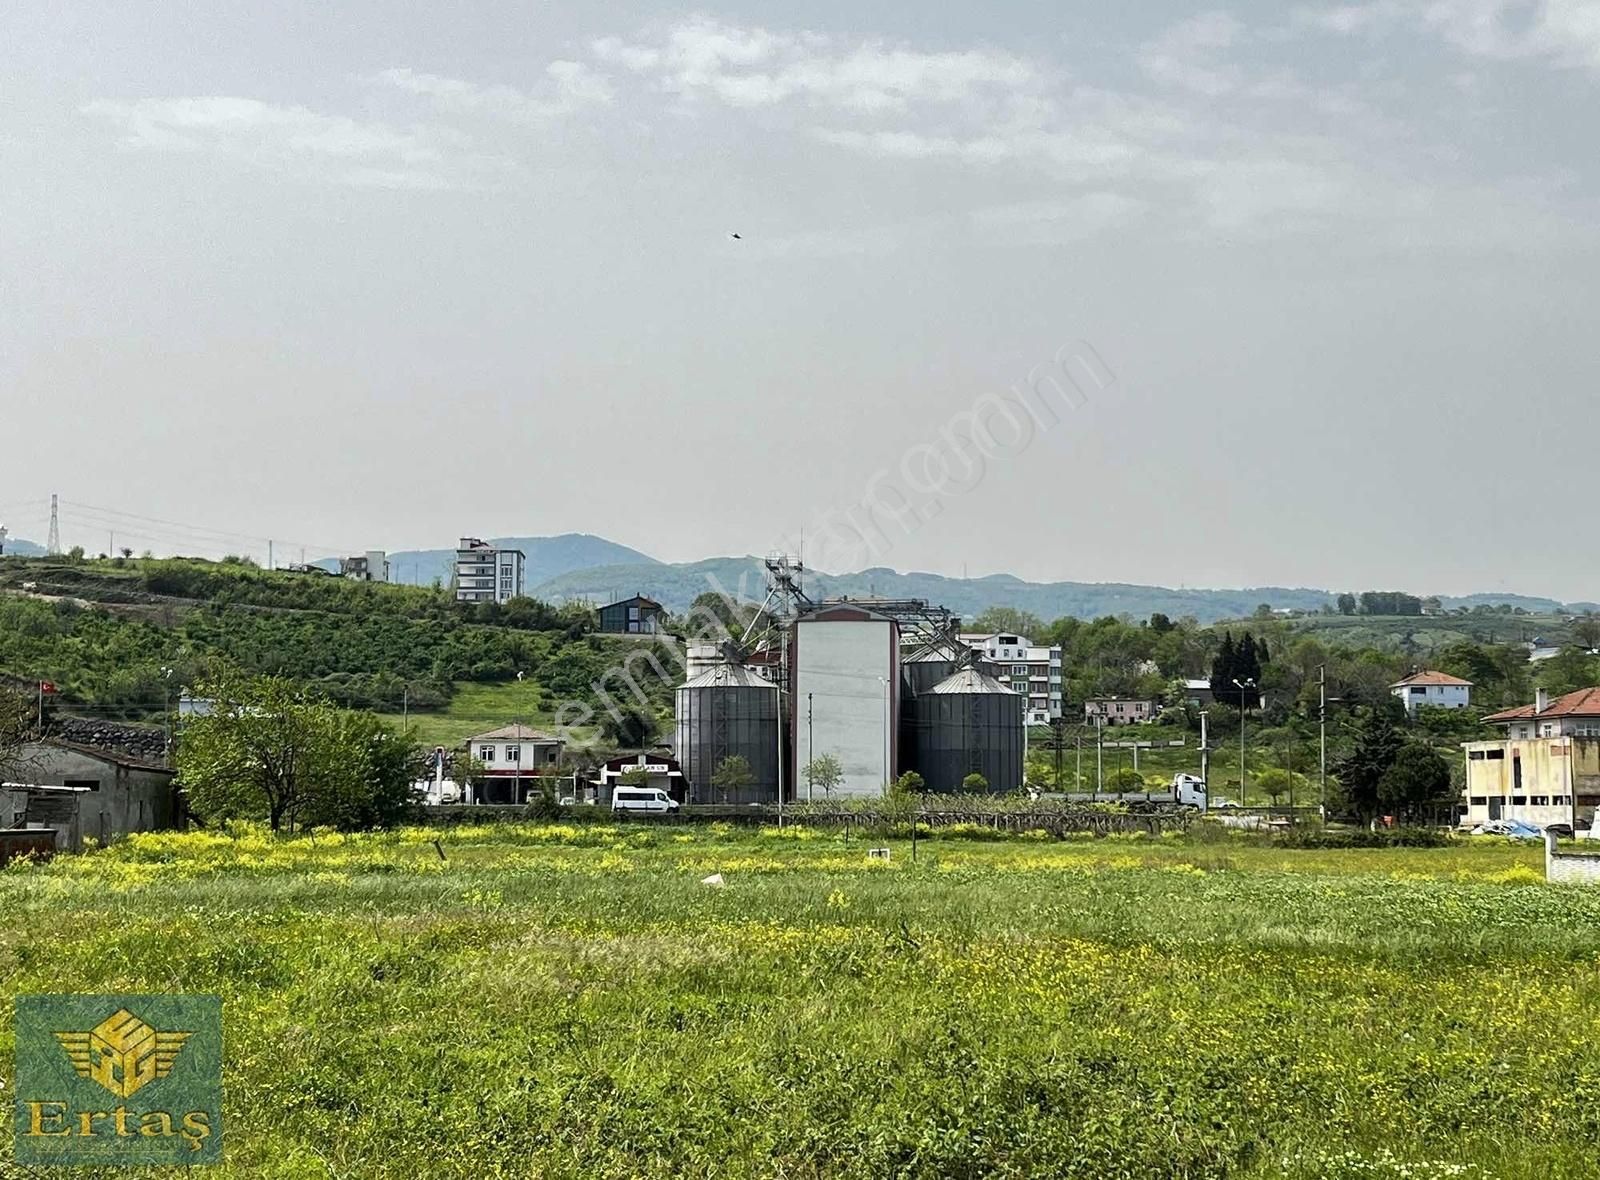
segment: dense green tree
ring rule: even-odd
[[[1553,696],[1600,684],[1600,657],[1591,656],[1585,648],[1575,645],[1565,647],[1555,656],[1539,663],[1536,675],[1538,684]]]
[[[1409,743],[1400,748],[1378,781],[1376,789],[1377,801],[1408,818],[1415,818],[1426,813],[1426,809],[1452,798],[1451,765],[1431,747],[1422,743]]]
[[[964,777],[962,781],[963,791],[969,794],[980,794],[987,793],[990,788],[990,784],[986,777],[979,773],[971,773]]]
[[[1592,652],[1600,648],[1600,616],[1592,611],[1586,611],[1571,623],[1571,633],[1575,642],[1585,649]]]
[[[1365,819],[1375,815],[1380,801],[1379,784],[1394,763],[1405,743],[1390,714],[1384,709],[1369,709],[1358,727],[1354,748],[1349,756],[1338,761],[1330,768],[1341,784],[1347,801],[1358,817]]]
[[[211,712],[187,720],[178,745],[179,780],[187,791],[190,807],[201,819],[265,818],[274,831],[321,823],[344,827],[363,827],[392,822],[402,814],[417,765],[411,757],[408,741],[371,717],[342,711],[291,681],[278,677],[229,674],[202,683],[196,689],[211,702]]]
[[[1236,645],[1231,632],[1225,632],[1222,643],[1212,663],[1210,681],[1213,696],[1218,702],[1237,708],[1249,707],[1256,703],[1262,681],[1262,668],[1256,638],[1248,631]],[[1248,682],[1257,686],[1255,690],[1239,687]]]
[[[633,750],[646,748],[657,740],[659,733],[659,724],[655,716],[641,708],[631,707],[620,707],[603,713],[600,723],[601,738],[620,749]]]
[[[1354,616],[1357,611],[1357,600],[1354,594],[1346,592],[1337,595],[1337,609],[1339,614],[1346,616]]]

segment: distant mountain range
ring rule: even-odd
[[[1032,583],[1004,574],[962,580],[925,572],[900,573],[883,567],[843,575],[807,574],[803,588],[813,597],[882,597],[924,599],[970,619],[992,605],[1023,609],[1047,620],[1068,615],[1089,618],[1125,613],[1142,617],[1160,611],[1176,618],[1191,614],[1204,622],[1247,615],[1263,602],[1276,608],[1315,610],[1333,598],[1324,590],[1270,587],[1229,590],[1193,590],[1110,583]],[[530,588],[535,597],[553,600],[578,598],[602,603],[640,591],[680,613],[700,594],[718,587],[741,598],[761,602],[766,590],[766,572],[760,558],[713,558],[686,564],[616,565],[572,571]]]
[[[5,542],[4,551],[6,555],[25,557],[32,557],[45,556],[47,552],[45,547],[36,543],[20,538],[10,538]]]

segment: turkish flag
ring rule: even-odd
[[[39,686],[42,694],[55,694],[59,691],[57,687],[53,682],[45,681],[41,681]]]

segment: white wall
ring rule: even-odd
[[[893,738],[898,707],[898,654],[893,623],[872,621],[800,621],[796,626],[796,687],[793,703],[797,775],[793,790],[803,800],[806,790],[804,767],[811,759],[813,734],[816,755],[831,754],[838,759],[846,776],[836,794],[879,796],[885,781],[885,758]],[[890,681],[889,716],[885,717],[885,677]],[[887,769],[893,778],[892,761]]]
[[[1408,712],[1413,712],[1420,706],[1451,708],[1466,708],[1470,703],[1470,687],[1462,685],[1426,685],[1421,687],[1425,690],[1423,694],[1413,694],[1411,690],[1415,686],[1404,686],[1393,689],[1393,694],[1405,704]]]

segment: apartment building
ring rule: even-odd
[[[1063,680],[1061,647],[1034,646],[1028,637],[1005,633],[961,634],[961,641],[984,658],[992,674],[1009,688],[1026,699],[1025,720],[1026,725],[1048,725],[1063,715]]]
[[[457,551],[455,573],[456,601],[466,603],[504,603],[525,593],[523,584],[525,556],[521,550],[499,548],[478,538],[465,537],[460,539]]]

